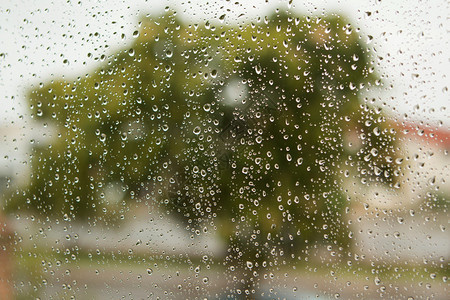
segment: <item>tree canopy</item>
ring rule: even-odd
[[[339,16],[311,17],[280,14],[237,26],[207,23],[192,25],[181,22],[172,11],[157,18],[142,18],[132,46],[107,56],[99,68],[85,76],[51,81],[30,92],[29,99],[33,117],[46,123],[55,132],[49,141],[35,144],[33,152],[31,181],[24,196],[17,198],[15,205],[24,208],[38,208],[41,212],[58,217],[65,215],[73,219],[119,215],[126,204],[132,202],[154,203],[178,216],[191,228],[209,226],[218,229],[234,247],[236,257],[245,246],[253,259],[275,250],[291,252],[312,242],[348,247],[348,230],[343,216],[349,204],[343,182],[350,173],[367,180],[392,184],[394,136],[382,111],[361,98],[361,93],[379,81],[369,50],[346,19]],[[114,197],[118,208],[111,210]]]

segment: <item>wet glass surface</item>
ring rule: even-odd
[[[1,2],[0,86],[2,101],[0,117],[0,299],[447,299],[449,241],[448,232],[449,158],[448,79],[448,2],[374,1],[320,1],[314,4],[297,1],[103,1],[47,1]]]

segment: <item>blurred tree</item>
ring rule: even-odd
[[[37,208],[41,213],[72,218],[121,215],[125,205],[115,210],[106,210],[113,204],[128,201],[153,201],[180,215],[191,228],[217,228],[230,244],[227,260],[230,275],[238,274],[250,290],[261,266],[301,256],[301,251],[318,243],[332,246],[338,252],[349,246],[348,229],[343,216],[348,202],[343,183],[349,172],[356,172],[362,179],[392,184],[395,134],[391,132],[382,111],[362,101],[361,93],[378,81],[369,50],[361,41],[355,29],[341,16],[305,17],[278,14],[249,24],[229,27],[219,24],[186,25],[177,19],[173,11],[154,19],[144,18],[131,48],[110,55],[100,68],[86,76],[70,81],[63,79],[51,82],[31,91],[29,99],[34,118],[45,121],[56,132],[49,142],[35,145],[32,160],[33,172],[27,193],[15,203],[20,208]],[[110,193],[120,188],[124,193]]]

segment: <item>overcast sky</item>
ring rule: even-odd
[[[446,121],[449,114],[441,111],[448,102],[446,71],[449,67],[449,2],[444,0],[419,1],[377,1],[339,0],[321,1],[293,1],[289,9],[286,1],[211,1],[206,5],[204,0],[179,1],[146,1],[142,0],[126,1],[113,0],[103,1],[52,1],[46,0],[30,1],[3,1],[0,5],[0,35],[2,40],[0,84],[2,107],[0,111],[0,121],[8,121],[26,112],[24,108],[23,91],[35,84],[55,76],[88,73],[97,62],[87,57],[90,52],[96,57],[123,47],[132,41],[132,33],[137,25],[137,17],[143,13],[158,14],[167,6],[175,9],[191,23],[204,19],[214,19],[226,12],[229,22],[246,22],[255,17],[271,14],[275,8],[295,10],[307,14],[316,14],[336,12],[349,16],[356,25],[361,27],[363,36],[371,35],[375,38],[372,44],[383,59],[381,69],[393,85],[395,90],[383,94],[384,100],[402,112],[415,112],[419,103],[419,111],[424,109],[419,118]]]
[[[294,0],[290,6],[287,1],[249,0],[245,1],[163,0],[153,1],[136,0],[130,1],[111,0],[103,1],[86,0],[76,1],[24,0],[20,1],[4,0],[0,2],[0,37],[2,41],[0,61],[0,126],[5,131],[12,123],[30,129],[24,95],[25,91],[35,85],[63,75],[73,76],[86,74],[96,66],[95,58],[126,46],[132,42],[132,32],[136,29],[138,16],[144,13],[155,15],[164,11],[167,6],[176,10],[180,16],[192,23],[207,19],[216,19],[224,13],[227,21],[245,23],[256,17],[270,15],[277,7],[281,10],[289,9],[306,14],[338,13],[348,16],[356,26],[360,27],[363,40],[370,34],[374,39],[370,45],[383,60],[379,69],[392,85],[392,89],[374,92],[373,96],[386,103],[390,110],[394,110],[400,115],[407,112],[409,120],[419,120],[435,124],[440,120],[447,129],[449,123],[448,102],[448,84],[447,71],[450,67],[448,51],[449,47],[449,2],[445,0],[431,0],[427,1],[409,0],[381,1],[377,0],[365,1],[354,0],[306,1]],[[89,58],[88,53],[94,54]]]

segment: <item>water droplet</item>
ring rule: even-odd
[[[251,261],[247,261],[246,264],[247,268],[252,269],[253,267],[253,263]]]
[[[199,135],[201,131],[201,128],[198,126],[196,126],[193,130],[193,132],[195,135]]]
[[[261,74],[262,70],[261,66],[260,65],[256,65],[255,67],[255,71],[257,74]]]

